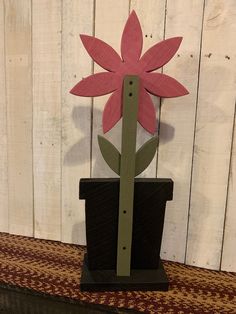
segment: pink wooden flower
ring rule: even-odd
[[[143,42],[143,37],[140,23],[134,10],[130,15],[127,21],[122,35],[121,44],[121,58],[117,52],[110,46],[101,40],[91,36],[83,35],[80,36],[84,46],[89,54],[95,62],[108,71],[94,74],[82,80],[72,88],[71,93],[75,95],[92,97],[112,93],[105,106],[103,114],[103,129],[104,133],[110,130],[119,120],[122,116],[122,90],[123,80],[126,75],[138,75],[140,79],[140,87],[139,102],[138,121],[147,131],[153,134],[156,129],[156,120],[155,109],[149,93],[162,97],[176,97],[188,94],[186,88],[173,78],[164,74],[155,72],[151,72],[165,65],[174,55],[178,49],[183,37],[176,37],[165,40],[156,44],[146,51],[141,58]]]

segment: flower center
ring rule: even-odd
[[[124,76],[129,75],[137,75],[141,77],[143,70],[139,67],[137,62],[124,62],[126,61],[122,62],[120,67],[117,71],[116,73],[123,81]]]

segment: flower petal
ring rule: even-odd
[[[82,41],[84,46],[89,54],[95,62],[105,69],[109,71],[116,71],[119,67],[122,61],[120,57],[116,51],[109,45],[103,41],[94,37],[86,35],[80,35],[80,37]]]
[[[154,105],[150,96],[144,88],[141,88],[140,90],[139,101],[138,120],[142,127],[152,134],[155,133],[156,129],[156,116],[155,109]]]
[[[115,74],[111,72],[100,72],[102,73],[97,73],[87,77],[81,80],[78,84],[74,86],[70,92],[71,93],[78,96],[84,96],[88,97],[99,96],[111,93],[119,87],[119,83],[120,81],[119,77]]]
[[[145,53],[140,60],[139,65],[146,71],[152,71],[157,69],[161,67],[167,63],[174,55],[178,49],[181,43],[182,39],[182,37],[173,37],[175,38],[171,38],[162,41],[153,46],[148,50]]]
[[[119,89],[113,93],[108,100],[105,106],[103,113],[103,123],[102,121],[103,127],[103,132],[105,133],[109,131],[120,119],[122,115],[121,95],[121,89]]]
[[[139,60],[142,51],[143,39],[140,23],[136,14],[133,10],[127,21],[122,35],[121,46],[121,51],[122,57],[124,61],[130,61],[134,62]]]
[[[176,80],[173,78],[167,75],[159,73],[147,73],[143,75],[144,82],[144,86],[148,91],[154,95],[156,95],[162,97],[176,97],[185,95],[189,93],[185,87]]]

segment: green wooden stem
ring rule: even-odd
[[[117,254],[117,276],[130,276],[131,256],[132,233],[133,217],[133,207],[134,187],[135,165],[136,140],[137,128],[138,103],[139,85],[139,80],[138,76],[130,75],[125,77],[123,84],[123,111],[122,134],[121,160],[120,163],[120,182],[119,205],[118,235]]]

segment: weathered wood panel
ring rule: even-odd
[[[20,0],[18,1],[5,1],[5,24],[6,78],[7,104],[8,148],[8,171],[9,203],[9,232],[12,233],[33,236],[33,195],[32,172],[32,80],[31,41],[31,0]]]
[[[223,247],[221,267],[222,270],[236,272],[236,256],[235,252],[236,236],[236,212],[235,208],[236,204],[236,125],[235,127],[236,121],[236,117],[235,115],[234,125],[234,129],[232,147],[231,161],[229,175],[228,195],[227,202],[225,222],[224,231],[224,236]]]
[[[140,21],[143,33],[143,53],[156,43],[164,39],[165,16],[165,12],[166,0],[150,0],[146,1],[138,0],[131,0],[130,10],[135,10]],[[152,136],[138,124],[137,131],[137,149],[144,143]],[[148,167],[144,172],[140,174],[140,177],[156,177],[157,153]],[[157,129],[156,133],[158,133],[159,125],[160,101],[160,97],[151,96],[153,101],[155,105],[157,121]]]
[[[187,249],[187,263],[193,265],[215,269],[219,269],[220,263],[226,202],[233,122],[234,118],[235,96],[235,75],[236,59],[232,56],[232,52],[235,57],[235,48],[236,44],[235,40],[236,26],[235,20],[236,8],[236,3],[234,0],[224,1],[216,0],[218,1],[208,0],[206,4],[204,18],[202,50],[201,54],[200,77],[197,117],[195,134],[193,168],[188,238]]]
[[[34,194],[35,216],[35,236],[41,238],[59,240],[61,239],[61,8],[61,1],[53,0],[42,0],[38,1],[34,0],[33,3],[33,101],[34,109],[33,115],[34,133],[34,152]]]
[[[167,203],[164,232],[162,246],[162,254],[163,258],[184,262],[185,256],[189,203],[193,140],[194,136],[194,126],[197,94],[199,61],[201,38],[203,7],[204,1],[194,0],[188,1],[179,0],[168,2],[167,6],[165,38],[178,36],[182,36],[183,40],[175,56],[164,68],[163,72],[173,77],[183,84],[188,90],[190,94],[179,98],[162,99],[160,132],[158,158],[158,177],[169,177],[173,179],[174,183],[174,195],[173,202]]]
[[[6,99],[5,76],[5,49],[4,45],[5,41],[4,31],[5,30],[4,23],[4,4],[2,0],[0,2],[0,96],[1,94],[0,101],[0,148],[1,146],[0,155],[0,218],[1,216],[0,223],[0,231],[4,232],[8,232],[8,184],[7,161],[7,114]]]
[[[117,1],[114,6],[114,1],[110,0],[105,1],[101,0],[96,0],[95,23],[95,36],[109,44],[120,54],[120,43],[123,30],[125,24],[129,13],[129,1],[125,0]],[[104,107],[109,95],[94,98],[93,107],[93,112],[92,121],[93,125],[92,132],[92,177],[118,177],[107,165],[102,156],[98,145],[97,136],[99,134],[103,134],[102,127],[102,114]],[[121,144],[121,119],[114,128],[104,136],[120,150]],[[94,69],[94,73],[104,71],[102,68],[95,64]]]
[[[72,96],[68,92],[81,78],[102,70],[98,65],[93,64],[79,38],[79,33],[92,34],[107,42],[120,53],[120,39],[129,13],[135,9],[141,23],[144,37],[143,52],[164,37],[183,36],[183,41],[175,57],[162,70],[177,79],[189,89],[190,95],[176,99],[163,99],[160,112],[160,99],[154,98],[157,115],[160,120],[160,139],[158,156],[141,176],[155,177],[158,166],[158,177],[170,177],[175,181],[173,202],[168,203],[166,215],[162,252],[163,258],[179,261],[194,265],[210,268],[236,271],[235,249],[235,226],[235,131],[232,139],[235,104],[235,25],[236,4],[235,0],[192,0],[188,1],[146,0],[98,1],[66,0],[0,0],[0,140],[1,144],[0,159],[0,230],[43,238],[85,244],[84,203],[78,200],[78,184],[81,177],[116,177],[105,163],[98,147],[97,135],[102,133],[102,111],[109,95],[93,99]],[[105,135],[119,150],[121,139],[121,121]],[[138,126],[137,148],[151,136]],[[201,61],[199,65],[199,53],[201,48]],[[203,3],[205,3],[205,11],[203,16]]]
[[[86,178],[90,176],[90,152],[91,130],[91,98],[79,97],[70,94],[69,92],[74,85],[84,77],[90,75],[92,70],[92,62],[90,57],[86,52],[80,39],[79,34],[85,34],[92,35],[93,29],[93,1],[89,1],[75,0],[63,0],[62,17],[63,15],[62,34],[62,236],[62,241],[85,244],[85,229],[84,202],[78,200],[78,193],[79,181],[82,176]]]

